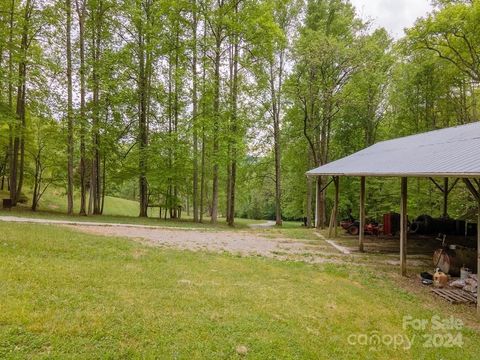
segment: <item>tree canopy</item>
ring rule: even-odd
[[[332,206],[332,193],[318,194],[315,200],[314,184],[304,176],[306,170],[352,153],[382,140],[478,120],[480,69],[480,0],[437,0],[433,11],[417,21],[400,39],[393,39],[385,29],[377,29],[360,18],[349,0],[4,0],[0,4],[0,186],[16,204],[27,201],[36,211],[46,188],[53,187],[67,194],[68,213],[101,214],[106,194],[139,201],[139,215],[174,218],[190,214],[194,221],[217,221],[222,217],[232,226],[236,216],[273,219],[280,225],[283,219],[301,220],[312,226],[313,205],[316,199],[321,205],[317,227],[326,223]],[[393,180],[369,180],[367,206],[370,217],[378,217],[384,212],[398,209],[398,188]],[[428,212],[439,216],[442,198],[433,184],[418,179],[410,200],[413,213]],[[341,214],[357,206],[358,179],[342,179]],[[469,217],[468,201],[456,201],[450,209],[452,216]],[[467,192],[457,187],[451,195],[458,199],[467,199]],[[328,179],[318,178],[322,186]]]

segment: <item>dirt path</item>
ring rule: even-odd
[[[275,226],[275,221],[273,221],[269,220],[264,223],[256,224],[248,224],[248,227],[253,228],[267,228]]]
[[[352,254],[349,248],[342,246],[336,243],[335,241],[327,239],[322,235],[316,232],[315,235],[329,244],[342,253],[346,255]]]

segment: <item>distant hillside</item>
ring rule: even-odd
[[[138,202],[130,200],[108,196],[105,197],[104,215],[115,216],[138,216],[139,208]],[[67,209],[67,200],[65,194],[60,190],[57,189],[47,190],[40,201],[39,208],[40,211],[51,211],[63,213],[66,213]],[[74,200],[75,212],[79,210],[80,199],[78,195],[76,195]],[[7,191],[0,191],[0,199],[6,198],[10,197]],[[26,193],[29,200],[28,204],[20,205],[26,207],[31,205],[30,198],[31,200],[31,193]]]

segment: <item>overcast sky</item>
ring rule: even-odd
[[[412,26],[417,18],[425,15],[431,9],[430,0],[351,0],[351,3],[356,7],[357,11],[361,18],[373,21],[372,27],[384,27],[390,32],[393,37],[398,38],[403,36],[403,28]]]

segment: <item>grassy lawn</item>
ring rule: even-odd
[[[38,211],[32,212],[29,205],[20,205],[11,210],[4,210],[0,208],[0,215],[50,219],[55,220],[64,220],[113,223],[132,224],[155,226],[178,227],[203,228],[229,228],[224,219],[219,219],[217,225],[210,225],[209,218],[205,218],[202,224],[192,223],[192,218],[184,213],[182,215],[182,219],[159,219],[158,209],[149,209],[149,218],[138,218],[139,206],[138,202],[130,200],[107,196],[105,199],[104,214],[100,216],[88,216],[88,217],[76,215],[70,216],[66,215],[67,208],[66,197],[59,190],[52,190],[46,192],[41,201]],[[235,219],[235,228],[247,228],[249,224],[264,223],[265,220],[238,219]],[[5,191],[0,191],[0,199],[8,198],[9,194]],[[76,207],[75,214],[78,214],[79,201],[76,197],[75,202]]]
[[[350,269],[340,265],[309,265],[301,263],[283,262],[256,257],[240,258],[233,255],[174,251],[151,247],[123,239],[91,236],[54,226],[0,223],[0,358],[19,359],[62,358],[238,358],[237,347],[246,346],[248,358],[401,359],[477,359],[480,352],[480,333],[465,325],[461,331],[464,343],[462,347],[423,348],[425,331],[401,328],[404,314],[421,319],[428,319],[437,314],[443,318],[449,315],[442,306],[427,303],[420,297],[402,290],[390,281],[365,268]],[[348,335],[374,332],[417,336],[411,349],[406,350],[384,345],[374,349],[361,345],[349,345]]]
[[[133,216],[138,216],[139,207],[138,202],[126,199],[116,198],[117,197],[106,196],[105,199],[104,214],[111,216],[122,216],[126,217]],[[67,199],[64,193],[58,189],[47,189],[44,195],[43,195],[39,204],[39,211],[54,213],[66,213],[67,209]],[[74,211],[78,214],[80,203],[80,199],[79,194],[76,194],[74,201],[75,206]],[[0,199],[7,198],[9,197],[9,193],[5,191],[0,191]],[[27,197],[31,200],[32,194],[26,193]],[[30,203],[24,207],[29,208]]]
[[[240,219],[235,219],[235,227],[231,228],[226,224],[224,219],[220,218],[217,224],[213,225],[209,222],[209,219],[205,219],[203,223],[194,223],[190,218],[174,219],[161,219],[149,217],[150,218],[142,218],[130,216],[106,215],[84,216],[75,215],[69,216],[63,213],[44,211],[39,211],[33,212],[29,209],[18,207],[11,210],[6,210],[0,209],[0,216],[14,216],[28,218],[55,220],[63,220],[67,221],[84,222],[114,223],[166,227],[176,227],[183,228],[219,230],[226,229],[234,230],[237,229],[247,229],[249,224],[264,223],[264,220]]]

